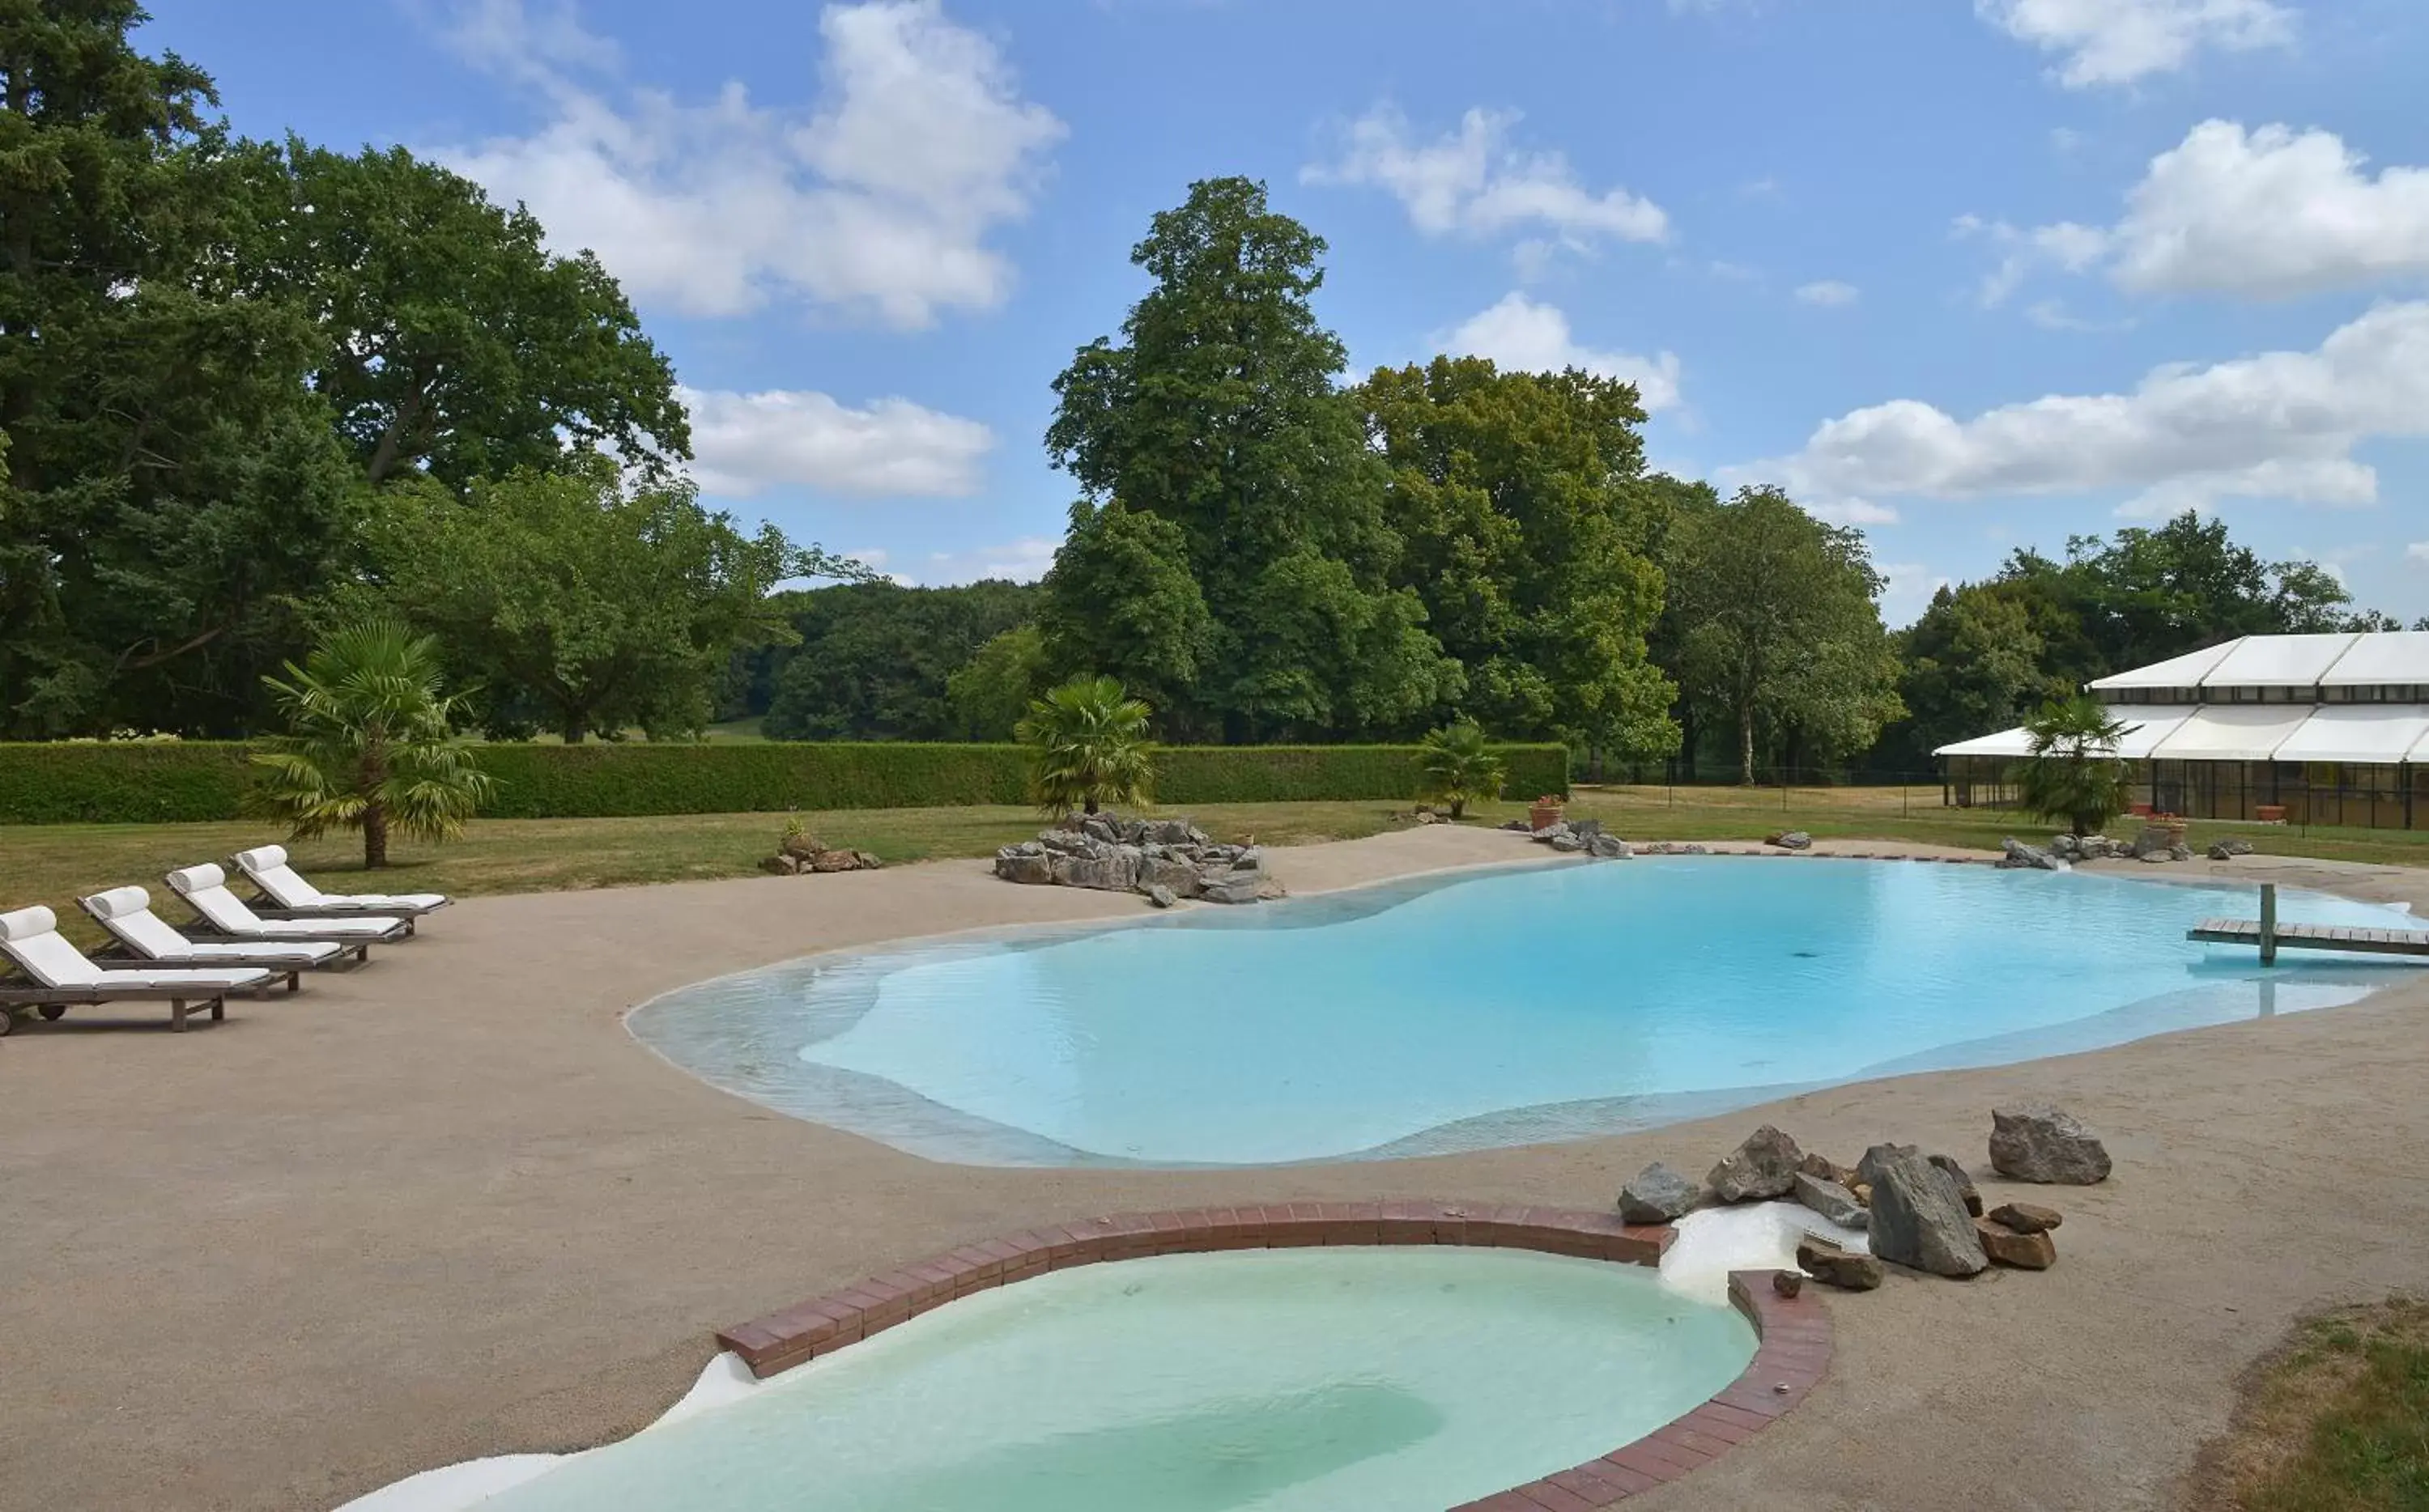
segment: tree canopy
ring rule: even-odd
[[[1428,366],[1379,370],[1354,392],[1370,436],[1390,468],[1390,518],[1406,544],[1391,580],[1419,597],[1439,644],[1465,671],[1464,710],[1508,738],[1553,738],[1661,755],[1677,741],[1668,713],[1676,689],[1647,659],[1646,636],[1661,613],[1663,578],[1646,551],[1655,522],[1644,494],[1632,485],[1642,471],[1644,413],[1632,386],[1576,370],[1544,374],[1499,371],[1485,359],[1437,357]]]
[[[1308,299],[1321,286],[1323,240],[1268,205],[1264,186],[1240,177],[1195,183],[1183,205],[1158,214],[1131,257],[1154,282],[1124,321],[1120,345],[1102,337],[1082,348],[1053,384],[1060,404],[1046,437],[1050,457],[1082,486],[1068,543],[1047,580],[1043,622],[1050,659],[1066,668],[1111,671],[1151,698],[1169,730],[1236,740],[1393,729],[1456,697],[1462,675],[1426,629],[1423,600],[1391,582],[1402,543],[1385,520],[1386,472],[1335,381],[1347,363],[1340,341],[1317,323]]]

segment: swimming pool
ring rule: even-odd
[[[2252,912],[2250,890],[2158,884],[2094,875],[1884,862],[1693,857],[1467,873],[1241,910],[1198,910],[1127,924],[950,937],[789,962],[690,987],[645,1005],[629,1022],[640,1040],[711,1082],[793,1115],[850,1128],[934,1159],[990,1164],[1248,1164],[1466,1149],[1646,1126],[1871,1076],[2010,1061],[2112,1044],[2167,1030],[2352,1002],[2404,968],[2287,960],[2265,973],[2251,954],[2188,944],[2183,931],[2205,915]],[[2289,894],[2286,920],[2408,928],[2408,914],[2318,895]]]
[[[1758,1347],[1754,1329],[1729,1307],[1680,1293],[1645,1268],[1496,1249],[1349,1247],[1178,1256],[1067,1270],[968,1297],[785,1374],[740,1400],[574,1458],[479,1505],[496,1512],[1046,1512],[1078,1506],[1143,1512],[1439,1509],[1593,1459],[1689,1411],[1734,1381]]]

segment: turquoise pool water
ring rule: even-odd
[[[1668,858],[1469,875],[1233,910],[1202,909],[1123,926],[945,938],[871,952],[814,958],[702,984],[651,1003],[631,1020],[639,1038],[707,1079],[787,1112],[860,1131],[934,1159],[991,1163],[1262,1163],[1524,1142],[1677,1120],[1866,1076],[2033,1059],[2210,1023],[2348,1003],[2407,968],[2288,958],[2265,974],[2251,952],[2188,944],[2183,932],[2205,915],[2255,912],[2254,892],[1974,866],[1809,860]],[[2287,895],[2287,919],[2410,928],[2408,914],[2314,895]]]
[[[1738,1376],[1757,1345],[1752,1328],[1731,1309],[1668,1290],[1651,1270],[1507,1251],[1345,1248],[1170,1257],[1069,1270],[967,1298],[784,1376],[745,1399],[580,1457],[481,1504],[504,1512],[1066,1512],[1075,1507],[1124,1512],[1433,1512],[1595,1458],[1690,1409]]]

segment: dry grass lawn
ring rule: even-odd
[[[2419,1512],[2429,1509],[2429,1302],[2400,1296],[2385,1303],[2338,1308],[2302,1323],[2289,1341],[2254,1370],[2231,1433],[2204,1453],[2189,1504],[2221,1512]]]

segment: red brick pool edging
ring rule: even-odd
[[[1609,1211],[1425,1201],[1308,1202],[1120,1214],[1036,1228],[953,1250],[716,1333],[716,1340],[763,1379],[847,1346],[966,1295],[1076,1266],[1164,1255],[1262,1248],[1439,1244],[1518,1249],[1654,1267],[1677,1237],[1670,1225],[1629,1225]],[[1793,1300],[1774,1291],[1769,1271],[1743,1271],[1728,1275],[1729,1301],[1756,1328],[1760,1345],[1733,1384],[1673,1422],[1596,1459],[1465,1504],[1453,1512],[1568,1512],[1607,1506],[1691,1472],[1743,1441],[1803,1400],[1827,1369],[1832,1340],[1827,1312],[1809,1292]]]

